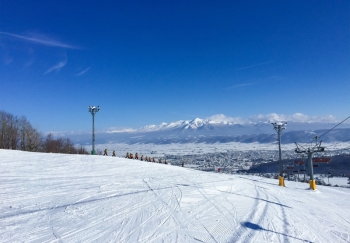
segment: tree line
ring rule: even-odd
[[[77,147],[73,144],[69,138],[59,138],[55,139],[52,133],[50,133],[44,137],[41,132],[40,132],[32,126],[25,116],[21,116],[19,117],[4,111],[0,109],[0,149],[7,149],[27,151],[36,152],[61,153],[76,154],[89,154],[83,146]]]

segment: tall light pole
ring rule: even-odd
[[[284,182],[283,171],[282,159],[281,152],[281,134],[282,130],[286,129],[286,122],[273,122],[275,123],[271,123],[276,131],[278,135],[279,153],[279,166],[280,170],[279,175],[279,186],[285,186]]]
[[[99,111],[100,109],[100,108],[98,105],[97,107],[93,106],[89,106],[89,111],[92,115],[92,149],[91,154],[94,155],[96,154],[95,149],[95,140],[94,123],[94,119],[95,113]]]

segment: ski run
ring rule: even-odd
[[[167,242],[350,242],[350,190],[345,188],[318,186],[316,191],[310,190],[309,185],[305,183],[286,181],[286,187],[278,187],[278,180],[246,175],[200,172],[189,168],[104,156],[51,154],[4,150],[0,150],[0,242]]]

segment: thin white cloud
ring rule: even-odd
[[[31,59],[33,60],[27,61],[24,65],[24,69],[26,69],[33,65],[35,61],[35,59]]]
[[[274,113],[270,113],[268,114],[264,114],[254,115],[249,117],[245,119],[241,117],[228,117],[223,114],[219,114],[206,118],[207,119],[216,122],[230,122],[238,124],[254,123],[261,122],[272,122],[281,121],[290,122],[313,123],[336,123],[340,121],[335,117],[331,115],[325,116],[310,116],[300,113],[295,113],[291,115],[280,114]]]
[[[63,43],[57,40],[55,40],[44,35],[40,34],[21,35],[5,32],[1,32],[0,30],[0,34],[9,36],[14,37],[21,40],[33,43],[47,46],[64,48],[73,49],[79,49],[79,47],[78,47]]]
[[[12,63],[14,59],[12,57],[6,56],[3,58],[3,63],[6,65],[8,65]]]
[[[257,64],[252,65],[239,68],[236,70],[241,70],[253,68],[259,66],[265,65],[270,63],[273,61],[269,61],[265,62]]]
[[[77,74],[76,75],[76,76],[80,76],[84,74],[89,71],[89,70],[91,67],[91,66],[87,68]]]
[[[243,83],[235,85],[228,87],[227,88],[227,89],[231,89],[240,88],[253,85],[257,83],[252,82],[254,83]]]
[[[280,76],[279,76],[275,75],[277,76],[272,76],[256,82],[244,83],[237,84],[226,88],[227,89],[231,89],[240,88],[244,87],[249,86],[260,84],[270,82],[274,80],[280,80],[284,79]]]
[[[62,61],[52,67],[47,70],[44,74],[47,74],[54,71],[59,72],[61,69],[62,68],[67,64],[67,60],[63,60],[65,61]]]
[[[236,117],[234,118],[225,116],[224,114],[217,114],[215,115],[214,115],[210,117],[206,118],[208,120],[219,123],[221,122],[225,122],[239,124],[243,124],[245,120],[240,117]]]
[[[252,116],[247,119],[252,122],[265,121],[271,122],[280,121],[294,122],[313,123],[334,123],[339,122],[337,118],[331,115],[325,116],[310,116],[300,113],[295,113],[291,115],[278,114],[274,113],[268,113],[270,114],[263,115],[261,114]]]

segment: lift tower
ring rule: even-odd
[[[319,142],[317,142],[318,136],[315,137],[316,141],[316,142],[314,146],[311,145],[310,147],[306,149],[300,145],[298,145],[295,141],[296,146],[295,153],[304,154],[306,154],[308,158],[308,164],[310,176],[310,180],[309,181],[310,187],[312,190],[316,190],[316,183],[314,179],[313,170],[313,162],[312,157],[315,152],[324,152],[326,148],[321,146],[322,140]]]
[[[279,186],[285,186],[283,174],[282,156],[281,155],[281,134],[282,130],[286,129],[286,126],[287,122],[273,122],[275,123],[271,123],[276,131],[278,135],[279,153],[279,170],[280,168],[279,177]]]

